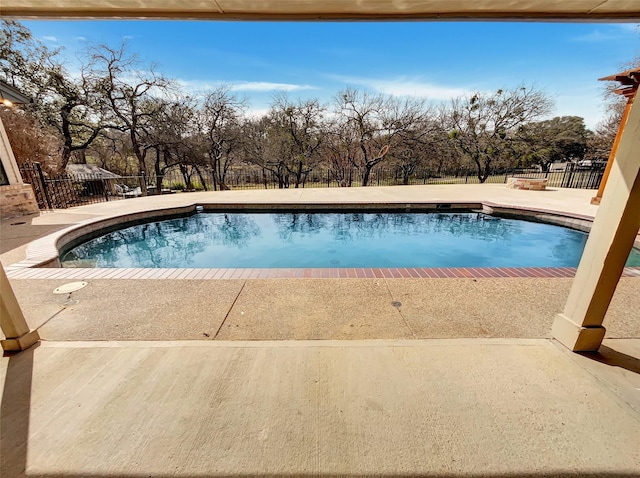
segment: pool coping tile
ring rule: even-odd
[[[133,280],[247,280],[278,278],[283,279],[438,279],[456,278],[461,279],[556,278],[574,278],[577,269],[566,267],[559,268],[549,267],[527,267],[523,268],[303,268],[189,268],[185,269],[169,268],[57,268],[33,268],[11,269],[6,271],[8,277],[13,280],[85,280],[89,279],[102,280],[122,279]],[[640,266],[624,267],[622,277],[640,277]]]

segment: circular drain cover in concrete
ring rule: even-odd
[[[53,290],[53,294],[68,294],[79,290],[87,286],[88,282],[80,281],[78,282],[73,282],[65,284]]]

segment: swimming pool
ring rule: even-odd
[[[587,238],[586,233],[562,227],[472,212],[307,212],[295,211],[274,213],[256,212],[203,212],[184,217],[126,227],[89,240],[60,255],[63,267],[150,268],[336,268],[370,267],[381,268],[404,267],[577,267]],[[627,265],[640,267],[640,252],[633,250]]]

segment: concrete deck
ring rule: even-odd
[[[197,280],[88,280],[88,286],[67,296],[54,295],[53,290],[70,279],[46,280],[15,279],[11,281],[28,323],[39,330],[42,339],[53,341],[76,340],[325,340],[494,337],[499,338],[548,338],[555,314],[563,308],[572,279],[505,278],[501,279],[313,279]],[[640,338],[640,278],[622,278],[606,318],[607,338]]]
[[[594,360],[570,354],[547,340],[473,340],[435,341],[263,342],[177,343],[99,342],[45,343],[19,355],[1,359],[0,378],[5,380],[1,416],[2,477],[119,477],[302,476],[593,477],[631,477],[640,474],[640,410],[594,375],[610,375],[617,367],[607,366],[606,373],[597,372],[581,362]],[[615,378],[620,385],[640,387],[637,367]],[[605,342],[612,354],[616,353],[616,341]]]
[[[0,477],[23,478],[102,477],[312,476],[621,477],[640,477],[640,278],[622,278],[605,322],[607,337],[599,354],[575,355],[548,338],[553,317],[562,307],[572,279],[558,278],[450,279],[407,279],[89,280],[89,286],[68,296],[54,296],[51,291],[69,279],[11,279],[30,326],[37,328],[44,340],[33,349],[0,360]],[[196,193],[111,202],[46,213],[8,231],[2,224],[2,244],[11,234],[18,245],[0,256],[5,265],[24,259],[28,239],[73,224],[142,210],[202,203],[345,203],[485,202],[593,217],[598,207],[588,204],[593,191],[561,190],[542,192],[508,190],[501,185],[415,187]]]

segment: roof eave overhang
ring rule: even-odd
[[[0,99],[10,101],[11,103],[20,104],[30,103],[32,100],[16,88],[12,86],[1,80],[0,81]]]
[[[357,0],[266,0],[258,2],[249,0],[145,0],[114,0],[107,2],[100,0],[2,0],[0,16],[28,18],[144,18],[189,19],[288,21],[313,20],[422,20],[507,21],[511,20],[528,21],[619,21],[640,22],[640,2],[628,0],[463,0],[425,0],[419,1],[373,0],[365,2]]]

